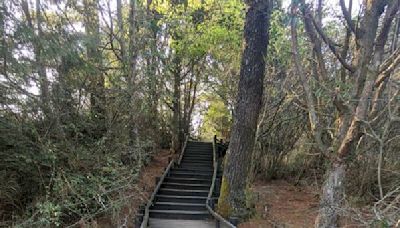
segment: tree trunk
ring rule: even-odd
[[[340,209],[341,203],[343,199],[344,188],[343,184],[345,176],[345,168],[343,164],[337,163],[332,166],[328,172],[325,183],[322,190],[322,198],[320,199],[321,207],[316,222],[316,227],[323,228],[330,228],[337,227],[336,225],[338,221],[338,215],[337,211]]]
[[[134,86],[136,78],[136,71],[137,53],[136,40],[137,42],[136,35],[137,28],[136,21],[136,0],[130,0],[129,13],[129,68],[128,79],[129,88],[130,90],[134,90]]]
[[[136,19],[137,13],[137,4],[136,0],[129,0],[129,54],[125,55],[129,58],[128,63],[128,75],[127,73],[128,92],[129,96],[128,97],[129,111],[130,109],[129,116],[129,136],[132,144],[136,144],[138,140],[139,134],[138,120],[137,116],[138,110],[137,112],[138,102],[136,92],[137,92],[136,77],[137,58],[138,54],[137,55],[138,50],[137,43],[137,23]]]
[[[269,16],[269,0],[255,0],[253,1],[246,1],[249,7],[246,15],[245,30],[244,36],[245,40],[245,48],[242,56],[240,77],[234,122],[230,139],[230,143],[224,170],[218,209],[223,216],[237,216],[242,217],[246,215],[246,194],[247,180],[251,164],[252,150],[253,150],[258,118],[262,103],[264,73],[265,71],[265,57],[268,44]]]
[[[39,84],[41,103],[41,107],[44,115],[46,119],[49,119],[51,110],[50,111],[49,89],[49,82],[47,78],[46,69],[43,61],[42,52],[43,48],[39,37],[43,37],[42,25],[41,4],[40,0],[36,0],[36,24],[37,34],[38,40],[34,42],[34,49],[37,67],[37,71],[39,78]]]
[[[147,28],[148,32],[148,36],[146,41],[146,45],[148,50],[151,54],[146,57],[146,62],[148,82],[148,87],[149,93],[148,102],[150,105],[150,112],[148,117],[154,137],[157,142],[160,137],[158,132],[159,122],[159,118],[158,109],[160,93],[159,90],[160,78],[157,72],[158,61],[157,56],[157,38],[158,28],[159,27],[155,26],[156,20],[154,13],[151,8],[152,0],[146,0],[146,11],[147,19],[150,25]]]
[[[84,0],[85,12],[85,29],[86,33],[92,41],[87,44],[87,56],[91,64],[93,69],[90,73],[90,93],[91,113],[92,119],[97,123],[96,132],[94,133],[95,137],[101,137],[105,131],[106,123],[105,124],[106,116],[106,112],[105,107],[106,103],[105,99],[105,78],[103,74],[100,69],[102,64],[101,54],[99,50],[100,41],[99,30],[100,27],[98,13],[98,0]]]
[[[338,138],[342,138],[335,145],[337,149],[334,157],[332,168],[328,171],[327,178],[324,185],[320,201],[320,210],[315,226],[321,228],[328,228],[338,227],[338,218],[342,199],[344,192],[341,186],[345,180],[345,174],[346,158],[354,152],[356,142],[360,139],[362,132],[360,131],[362,123],[366,120],[369,104],[369,99],[373,90],[375,81],[378,75],[378,70],[380,63],[380,53],[373,49],[377,31],[379,19],[388,1],[375,0],[365,1],[365,13],[362,18],[360,28],[363,31],[358,34],[356,43],[360,44],[357,49],[354,61],[356,68],[354,75],[356,77],[354,81],[357,87],[356,91],[353,95],[353,99],[359,100],[355,108],[354,112],[349,119],[349,125],[346,130],[342,129],[343,136],[339,134]],[[351,114],[354,110],[348,110]]]
[[[118,41],[119,41],[121,57],[122,61],[123,69],[126,70],[126,65],[128,64],[128,60],[126,50],[126,41],[124,37],[125,33],[124,23],[123,19],[122,10],[122,4],[121,0],[117,0],[117,13],[118,31]]]
[[[319,150],[325,152],[326,148],[322,140],[322,129],[319,123],[319,119],[317,115],[315,101],[310,85],[305,73],[299,57],[298,50],[297,26],[296,19],[296,9],[298,6],[294,0],[292,1],[291,16],[291,38],[292,46],[291,44],[292,52],[292,61],[294,65],[294,71],[299,77],[303,87],[305,94],[308,111],[309,121],[312,134]],[[312,42],[316,42],[317,40],[316,34],[313,31],[311,22],[307,19],[307,13],[303,10],[303,16],[305,23],[306,27],[311,27],[307,29],[309,32]],[[321,76],[321,69],[325,69],[324,64],[322,57],[321,58],[322,63],[321,63],[318,71],[321,79],[325,79],[326,76]],[[314,48],[315,53],[318,57],[318,51]]]
[[[173,62],[173,72],[172,72],[174,77],[173,96],[173,107],[172,128],[172,143],[171,147],[176,154],[179,150],[181,145],[182,139],[181,115],[181,75],[180,77],[181,69],[181,60],[179,56],[175,56]]]
[[[8,53],[6,36],[5,19],[6,10],[6,6],[4,1],[3,0],[0,6],[1,7],[0,12],[0,31],[1,53],[0,53],[2,60],[2,65],[1,74],[7,78],[7,57]]]
[[[352,33],[352,32],[348,25],[346,28],[346,37],[345,35],[344,45],[341,54],[342,59],[346,60],[347,58],[349,48],[350,44],[350,40]],[[346,82],[346,75],[347,71],[346,71],[345,67],[341,66],[340,76],[341,78],[341,82],[344,83]],[[350,0],[349,3],[348,9],[349,13],[350,18],[351,16],[352,8],[353,2],[352,4],[352,0]]]

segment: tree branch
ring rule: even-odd
[[[352,22],[351,13],[351,7],[349,7],[350,9],[350,11],[346,8],[344,0],[340,0],[340,5],[344,18],[347,23],[347,27],[357,36],[357,29],[353,21]],[[352,4],[351,2],[350,5]]]
[[[348,70],[353,73],[355,71],[354,67],[347,63],[345,59],[343,59],[340,53],[336,48],[333,41],[328,37],[326,35],[323,31],[321,27],[316,22],[313,16],[308,12],[307,11],[307,15],[311,20],[316,30],[324,42],[339,61],[342,65],[342,66]]]
[[[396,48],[398,49],[387,59],[381,64],[379,68],[378,75],[379,75],[375,82],[375,87],[378,87],[396,68],[400,63],[400,48]]]
[[[398,12],[400,4],[400,1],[398,0],[394,0],[388,7],[385,14],[383,21],[381,30],[379,34],[376,39],[376,48],[382,49],[383,52],[383,49],[387,40],[391,25],[394,18]]]

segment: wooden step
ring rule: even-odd
[[[190,190],[184,189],[180,189],[164,188],[160,188],[158,192],[158,194],[165,195],[184,196],[201,196],[206,197],[208,196],[209,190],[194,190],[188,189]]]
[[[179,167],[182,168],[192,168],[196,167],[194,168],[205,169],[213,169],[213,165],[211,162],[210,164],[204,163],[196,163],[182,162]]]
[[[207,197],[197,196],[185,196],[167,195],[157,194],[156,197],[155,202],[163,202],[188,203],[201,204],[205,204],[207,199]]]
[[[213,164],[213,160],[207,160],[191,159],[183,158],[181,162],[181,164],[184,163],[202,163],[207,165],[208,164]]]
[[[205,173],[199,173],[201,172],[195,173],[191,172],[177,171],[170,171],[168,176],[170,177],[174,177],[191,178],[200,178],[205,179],[209,178],[211,181],[212,175]]]
[[[182,183],[193,184],[211,184],[212,180],[207,178],[191,178],[173,177],[167,177],[163,180],[166,182]]]
[[[160,186],[163,188],[177,189],[194,190],[209,190],[211,185],[211,183],[207,184],[193,184],[183,183],[169,182],[165,182]]]
[[[212,152],[213,150],[212,146],[208,147],[210,146],[188,146],[184,149],[187,149],[187,151],[208,151]]]
[[[199,211],[176,210],[150,210],[150,217],[153,218],[172,219],[178,219],[197,220],[202,220],[211,218],[211,216],[207,210]]]
[[[189,172],[193,172],[197,173],[195,172],[208,173],[213,173],[213,168],[209,168],[205,167],[207,168],[195,167],[186,168],[180,167],[175,168],[171,169],[171,171],[178,171]]]
[[[186,153],[185,152],[184,157],[197,158],[202,158],[209,159],[211,158],[212,160],[213,156],[212,154],[202,154],[190,153]]]
[[[195,211],[202,211],[207,210],[206,207],[205,203],[191,203],[173,202],[157,202],[149,209],[154,210],[176,210]]]
[[[183,164],[187,164],[195,166],[199,165],[202,166],[213,166],[213,162],[211,161],[194,161],[183,159],[182,158],[181,165]]]
[[[209,161],[213,161],[213,158],[212,157],[200,156],[191,156],[185,155],[184,154],[183,159],[190,160],[202,160]]]
[[[196,154],[209,155],[213,155],[213,149],[211,148],[203,148],[205,149],[199,148],[186,148],[185,153],[185,154],[187,153]]]

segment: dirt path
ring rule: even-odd
[[[257,214],[250,221],[240,224],[238,228],[258,228],[281,227],[295,228],[308,227],[306,228],[313,227],[318,208],[318,196],[312,188],[306,187],[300,187],[294,186],[284,181],[271,181],[267,182],[256,181],[252,188],[253,192],[257,194],[256,207]]]

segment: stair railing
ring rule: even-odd
[[[215,188],[218,168],[218,166],[217,147],[217,141],[218,141],[216,136],[214,136],[213,143],[213,169],[214,167],[213,173],[212,182],[206,202],[206,207],[207,209],[210,213],[216,220],[216,227],[218,228],[220,227],[220,223],[222,223],[226,226],[232,228],[236,228],[236,226],[231,223],[224,218],[216,212],[213,209],[211,205],[212,200],[212,196]]]
[[[190,136],[189,135],[188,133],[186,136],[185,134],[185,139],[183,143],[181,152],[177,162],[178,165],[180,165],[185,151],[186,151],[187,142],[188,142]]]
[[[166,176],[169,174],[170,170],[177,162],[175,159],[171,159],[171,160],[168,165],[163,174],[160,178],[148,202],[146,205],[143,220],[141,224],[140,228],[147,228],[148,226],[149,216],[149,212],[150,208],[153,204],[153,202],[157,193],[161,187],[162,184]],[[186,134],[185,138],[185,142],[184,140],[182,148],[178,162],[179,165],[181,161],[184,153],[184,152],[186,149],[187,142],[189,137]]]

